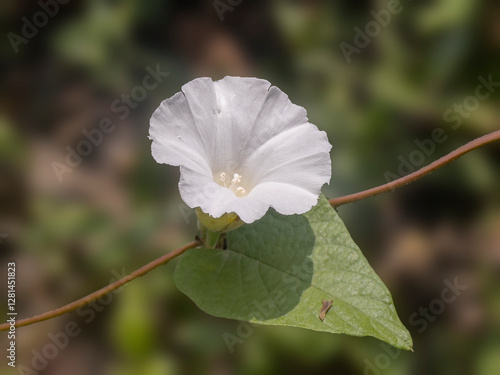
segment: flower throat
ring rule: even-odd
[[[230,190],[238,197],[245,197],[248,193],[247,189],[244,188],[242,182],[242,177],[239,173],[234,173],[231,179],[229,174],[225,172],[221,172],[215,176],[214,181],[218,184]]]

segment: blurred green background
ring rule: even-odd
[[[263,77],[286,92],[293,102],[306,108],[311,122],[327,132],[332,146],[332,183],[323,190],[331,198],[385,183],[388,174],[397,175],[402,163],[427,164],[474,138],[500,128],[499,89],[492,89],[487,99],[469,102],[469,110],[453,122],[443,116],[476,92],[480,76],[500,81],[500,4],[496,1],[458,0],[401,1],[398,12],[370,38],[368,45],[351,54],[348,63],[339,44],[345,42],[355,47],[356,27],[363,29],[389,6],[386,1],[348,1],[304,0],[241,1],[73,0],[63,5],[52,1],[5,0],[1,2],[0,109],[0,233],[9,235],[0,243],[1,280],[6,280],[7,262],[17,261],[17,309],[21,319],[55,308],[95,291],[124,272],[128,273],[193,238],[196,228],[194,217],[182,204],[177,188],[178,168],[159,165],[152,159],[148,137],[149,117],[162,100],[179,91],[182,84],[196,77],[234,75]],[[37,361],[41,374],[60,375],[257,374],[500,374],[500,144],[492,144],[401,190],[340,208],[339,212],[369,261],[391,290],[400,318],[414,336],[414,352],[389,352],[374,338],[355,338],[280,327],[249,327],[231,351],[224,340],[224,334],[241,335],[239,322],[207,316],[174,287],[172,277],[175,261],[128,285],[115,294],[77,312],[17,330],[17,370],[11,370],[3,353],[0,362],[0,374],[20,374],[20,365],[33,369],[32,360],[45,351],[53,359]],[[105,118],[113,119],[114,129],[59,182],[52,163],[65,163],[68,146],[73,149]],[[441,312],[429,317],[425,328],[409,318],[441,297],[445,280],[457,279],[468,288]],[[75,322],[81,331],[54,355],[50,350],[52,336],[64,331],[67,322]],[[153,90],[140,89],[148,67],[170,73]],[[447,141],[434,144],[434,150],[423,155],[416,143],[431,139],[434,129],[443,129]],[[6,282],[0,282],[0,316],[6,316]],[[130,92],[144,96],[127,104],[130,114],[119,118]],[[1,334],[2,354],[7,347],[6,334]],[[30,30],[26,22],[44,25]]]

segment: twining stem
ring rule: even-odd
[[[146,274],[158,267],[165,264],[174,258],[180,255],[186,251],[201,245],[201,241],[193,241],[160,257],[119,280],[80,299],[57,309],[29,318],[17,321],[15,325],[16,327],[20,327],[29,325],[53,318],[75,310],[82,306],[94,301],[128,283],[133,280]],[[8,330],[11,327],[9,323],[0,324],[0,331]]]
[[[475,140],[465,145],[425,167],[409,175],[381,186],[354,194],[332,199],[328,202],[335,207],[354,202],[402,187],[426,175],[471,151],[500,139],[500,130],[498,130]],[[164,264],[188,250],[201,245],[201,241],[197,240],[189,243],[179,248],[168,253],[135,271],[129,275],[89,295],[62,307],[33,317],[17,321],[15,326],[20,327],[29,325],[56,317],[75,310],[117,289],[127,283],[148,273],[159,266]],[[8,330],[11,327],[9,323],[0,324],[0,331]]]
[[[353,194],[337,198],[330,199],[329,202],[333,207],[339,207],[339,206],[351,203],[383,193],[391,191],[411,183],[431,173],[437,169],[446,165],[459,158],[469,152],[473,150],[486,145],[495,141],[500,140],[500,130],[498,130],[476,139],[477,140],[472,141],[425,167],[408,175],[380,186]]]

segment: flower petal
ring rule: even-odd
[[[278,182],[266,182],[258,185],[252,190],[248,196],[244,198],[247,202],[247,206],[251,206],[263,205],[262,210],[266,206],[264,214],[270,206],[283,215],[302,214],[310,210],[317,203],[319,195],[294,185]],[[241,212],[244,217],[253,221],[261,217],[251,216],[252,212]],[[246,222],[244,218],[239,214],[242,220]]]
[[[227,77],[214,83],[210,78],[199,78],[189,82],[182,87],[182,92],[162,102],[160,106],[154,113],[151,120],[150,136],[157,144],[153,146],[155,150],[154,157],[158,162],[174,165],[185,165],[192,169],[196,168],[192,161],[193,154],[200,154],[212,171],[219,171],[232,169],[238,162],[240,152],[243,142],[248,139],[248,134],[260,112],[269,90],[270,83],[265,80],[254,78]],[[187,149],[187,156],[181,151]]]
[[[191,113],[188,103],[184,94],[180,92],[168,99],[163,101],[158,108],[153,114],[150,123],[150,137],[153,141],[152,146],[152,152],[153,156],[157,162],[176,166],[181,165],[200,171],[210,172],[210,167],[207,161],[204,143]]]
[[[278,134],[288,129],[308,122],[306,110],[304,108],[291,103],[287,95],[278,88],[273,85],[268,91],[263,104],[254,122],[245,136],[243,142],[240,146],[242,157],[245,158],[269,140]]]
[[[284,131],[271,138],[248,157],[242,169],[250,182],[255,188],[262,182],[279,182],[293,185],[318,195],[322,186],[330,181],[331,175],[331,161],[329,153],[332,146],[328,141],[326,133],[321,131],[313,124],[306,123]]]
[[[213,151],[216,147],[216,140],[215,135],[217,131],[216,104],[216,96],[214,84],[211,78],[199,78],[189,82],[181,87],[187,101],[188,109],[191,115],[194,128],[191,135],[193,141],[197,142],[199,148],[203,151],[203,155],[212,168],[212,163],[211,163]]]
[[[217,123],[216,134],[216,141],[217,147],[215,150],[213,162],[214,171],[231,170],[240,162],[241,151],[246,141],[266,98],[269,88],[271,84],[265,80],[254,78],[230,77],[226,77],[214,83],[216,98],[216,119]]]

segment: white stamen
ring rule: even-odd
[[[241,182],[241,175],[240,175],[236,173],[235,173],[231,182],[233,184],[237,184]]]
[[[244,197],[247,193],[245,188],[241,185],[242,179],[242,175],[238,174],[239,173],[234,173],[230,185],[227,181],[227,172],[220,172],[215,176],[215,181],[220,185],[232,191],[236,196],[240,197]]]

